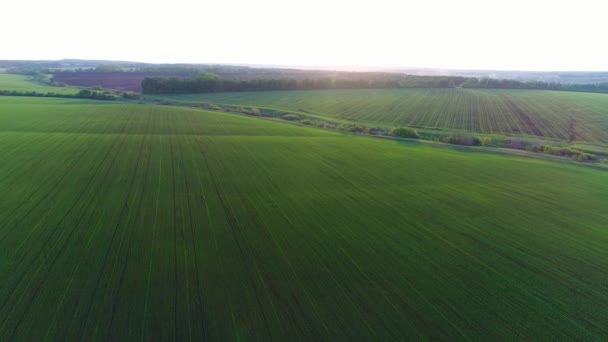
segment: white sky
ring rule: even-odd
[[[374,1],[310,0],[301,1],[279,0],[106,0],[102,1],[60,0],[8,0],[0,2],[0,59],[56,59],[67,58],[104,59],[176,63],[184,62],[354,66],[387,66],[524,70],[608,70],[608,0],[549,1],[545,0],[432,0]]]

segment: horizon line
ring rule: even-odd
[[[441,71],[457,71],[480,72],[526,72],[549,73],[561,72],[576,73],[594,72],[597,73],[608,73],[608,69],[595,70],[591,69],[559,69],[541,70],[537,69],[483,68],[446,67],[436,66],[412,66],[402,65],[398,66],[392,65],[383,66],[377,65],[349,65],[315,64],[265,63],[239,62],[148,62],[132,60],[112,59],[63,58],[58,59],[0,59],[0,62],[5,61],[47,62],[75,61],[96,62],[130,63],[137,64],[164,65],[214,65],[255,67],[262,68],[283,68],[296,69],[345,71],[360,72],[366,72],[375,71],[379,72],[392,70],[394,72],[402,69],[406,70],[411,69]],[[360,70],[362,69],[375,69],[373,70]]]

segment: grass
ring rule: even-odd
[[[495,134],[524,135],[565,140],[569,138],[570,121],[574,120],[577,141],[608,143],[608,95],[602,94],[531,90],[451,89],[358,89],[351,90],[278,91],[268,92],[224,93],[168,96],[164,97],[172,101],[191,103],[231,104],[288,110],[311,115],[371,124],[399,126],[404,125],[429,129],[452,130],[463,130],[481,133]]]
[[[3,190],[0,218],[0,340],[197,340],[206,339],[299,340],[491,339],[518,340],[605,339],[608,335],[608,271],[608,172],[567,164],[348,135],[224,113],[160,106],[112,104],[78,100],[1,97],[0,102],[0,186]]]
[[[9,74],[4,74],[0,73],[0,90],[4,90],[24,92],[30,92],[34,91],[40,93],[48,93],[48,92],[60,94],[74,94],[78,92],[78,89],[74,88],[66,87],[50,86],[36,83],[29,81],[28,77],[23,75]]]

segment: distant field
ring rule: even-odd
[[[0,189],[0,340],[279,340],[397,340],[401,339],[476,340],[599,340],[608,338],[608,230],[608,172],[564,164],[354,136],[227,114],[164,106],[124,105],[75,100],[0,97]]]
[[[56,87],[43,85],[28,81],[28,77],[27,76],[12,74],[0,74],[0,90],[13,90],[23,92],[33,91],[43,93],[51,92],[55,93],[64,94],[75,94],[78,90],[78,89],[66,87]]]
[[[406,125],[433,129],[464,130],[486,133],[521,134],[560,139],[568,139],[570,123],[574,119],[577,140],[583,141],[608,143],[608,95],[600,94],[530,90],[509,90],[429,89],[380,89],[376,90],[358,89],[351,90],[278,91],[268,92],[225,93],[171,96],[171,99],[194,103],[202,102],[207,103],[248,105],[295,111],[334,118],[376,124],[395,125]]]
[[[190,72],[161,73],[136,72],[71,72],[67,73],[57,73],[53,75],[55,82],[62,82],[69,85],[87,87],[100,86],[105,88],[116,89],[126,91],[133,91],[140,92],[143,79],[147,77],[186,77],[190,75]]]

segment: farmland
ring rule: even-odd
[[[27,76],[22,75],[10,74],[4,74],[0,73],[0,91],[5,90],[11,91],[26,92],[30,92],[47,93],[49,92],[61,94],[75,94],[78,90],[78,89],[66,87],[57,87],[39,84],[29,81]]]
[[[141,83],[144,78],[149,77],[187,77],[191,72],[166,72],[162,73],[144,72],[97,72],[75,71],[73,72],[67,72],[55,73],[53,76],[54,81],[63,83],[74,86],[89,87],[100,86],[104,88],[116,89],[126,91],[141,91]]]
[[[596,143],[608,143],[608,95],[601,94],[532,90],[455,89],[380,89],[289,91],[202,94],[165,96],[169,100],[190,103],[235,104],[292,111],[309,115],[379,125],[407,125],[420,128],[447,130],[462,130],[482,133],[533,136],[548,139],[568,140],[570,123],[575,125],[577,140]]]
[[[166,106],[114,104],[73,99],[0,97],[0,186],[3,191],[0,214],[0,340],[229,340],[386,340],[407,339],[464,340],[579,339],[598,340],[608,338],[608,230],[608,172],[554,162],[356,136],[230,114]],[[415,116],[417,90],[378,91],[365,99],[370,105],[357,110],[357,92],[336,91],[331,97],[320,92],[210,95],[184,98],[195,101],[237,102],[307,111],[339,118],[497,130],[511,127],[506,118],[522,124],[508,109],[507,97],[555,118],[555,126],[534,117],[542,133],[558,135],[565,111],[551,112],[561,104],[580,109],[577,121],[589,140],[604,140],[604,123],[602,95],[539,93],[540,103],[530,103],[530,92],[440,90],[417,100],[444,104],[424,115]],[[468,98],[497,99],[503,110],[494,120],[481,117],[457,118]],[[407,104],[401,115],[396,100]]]

